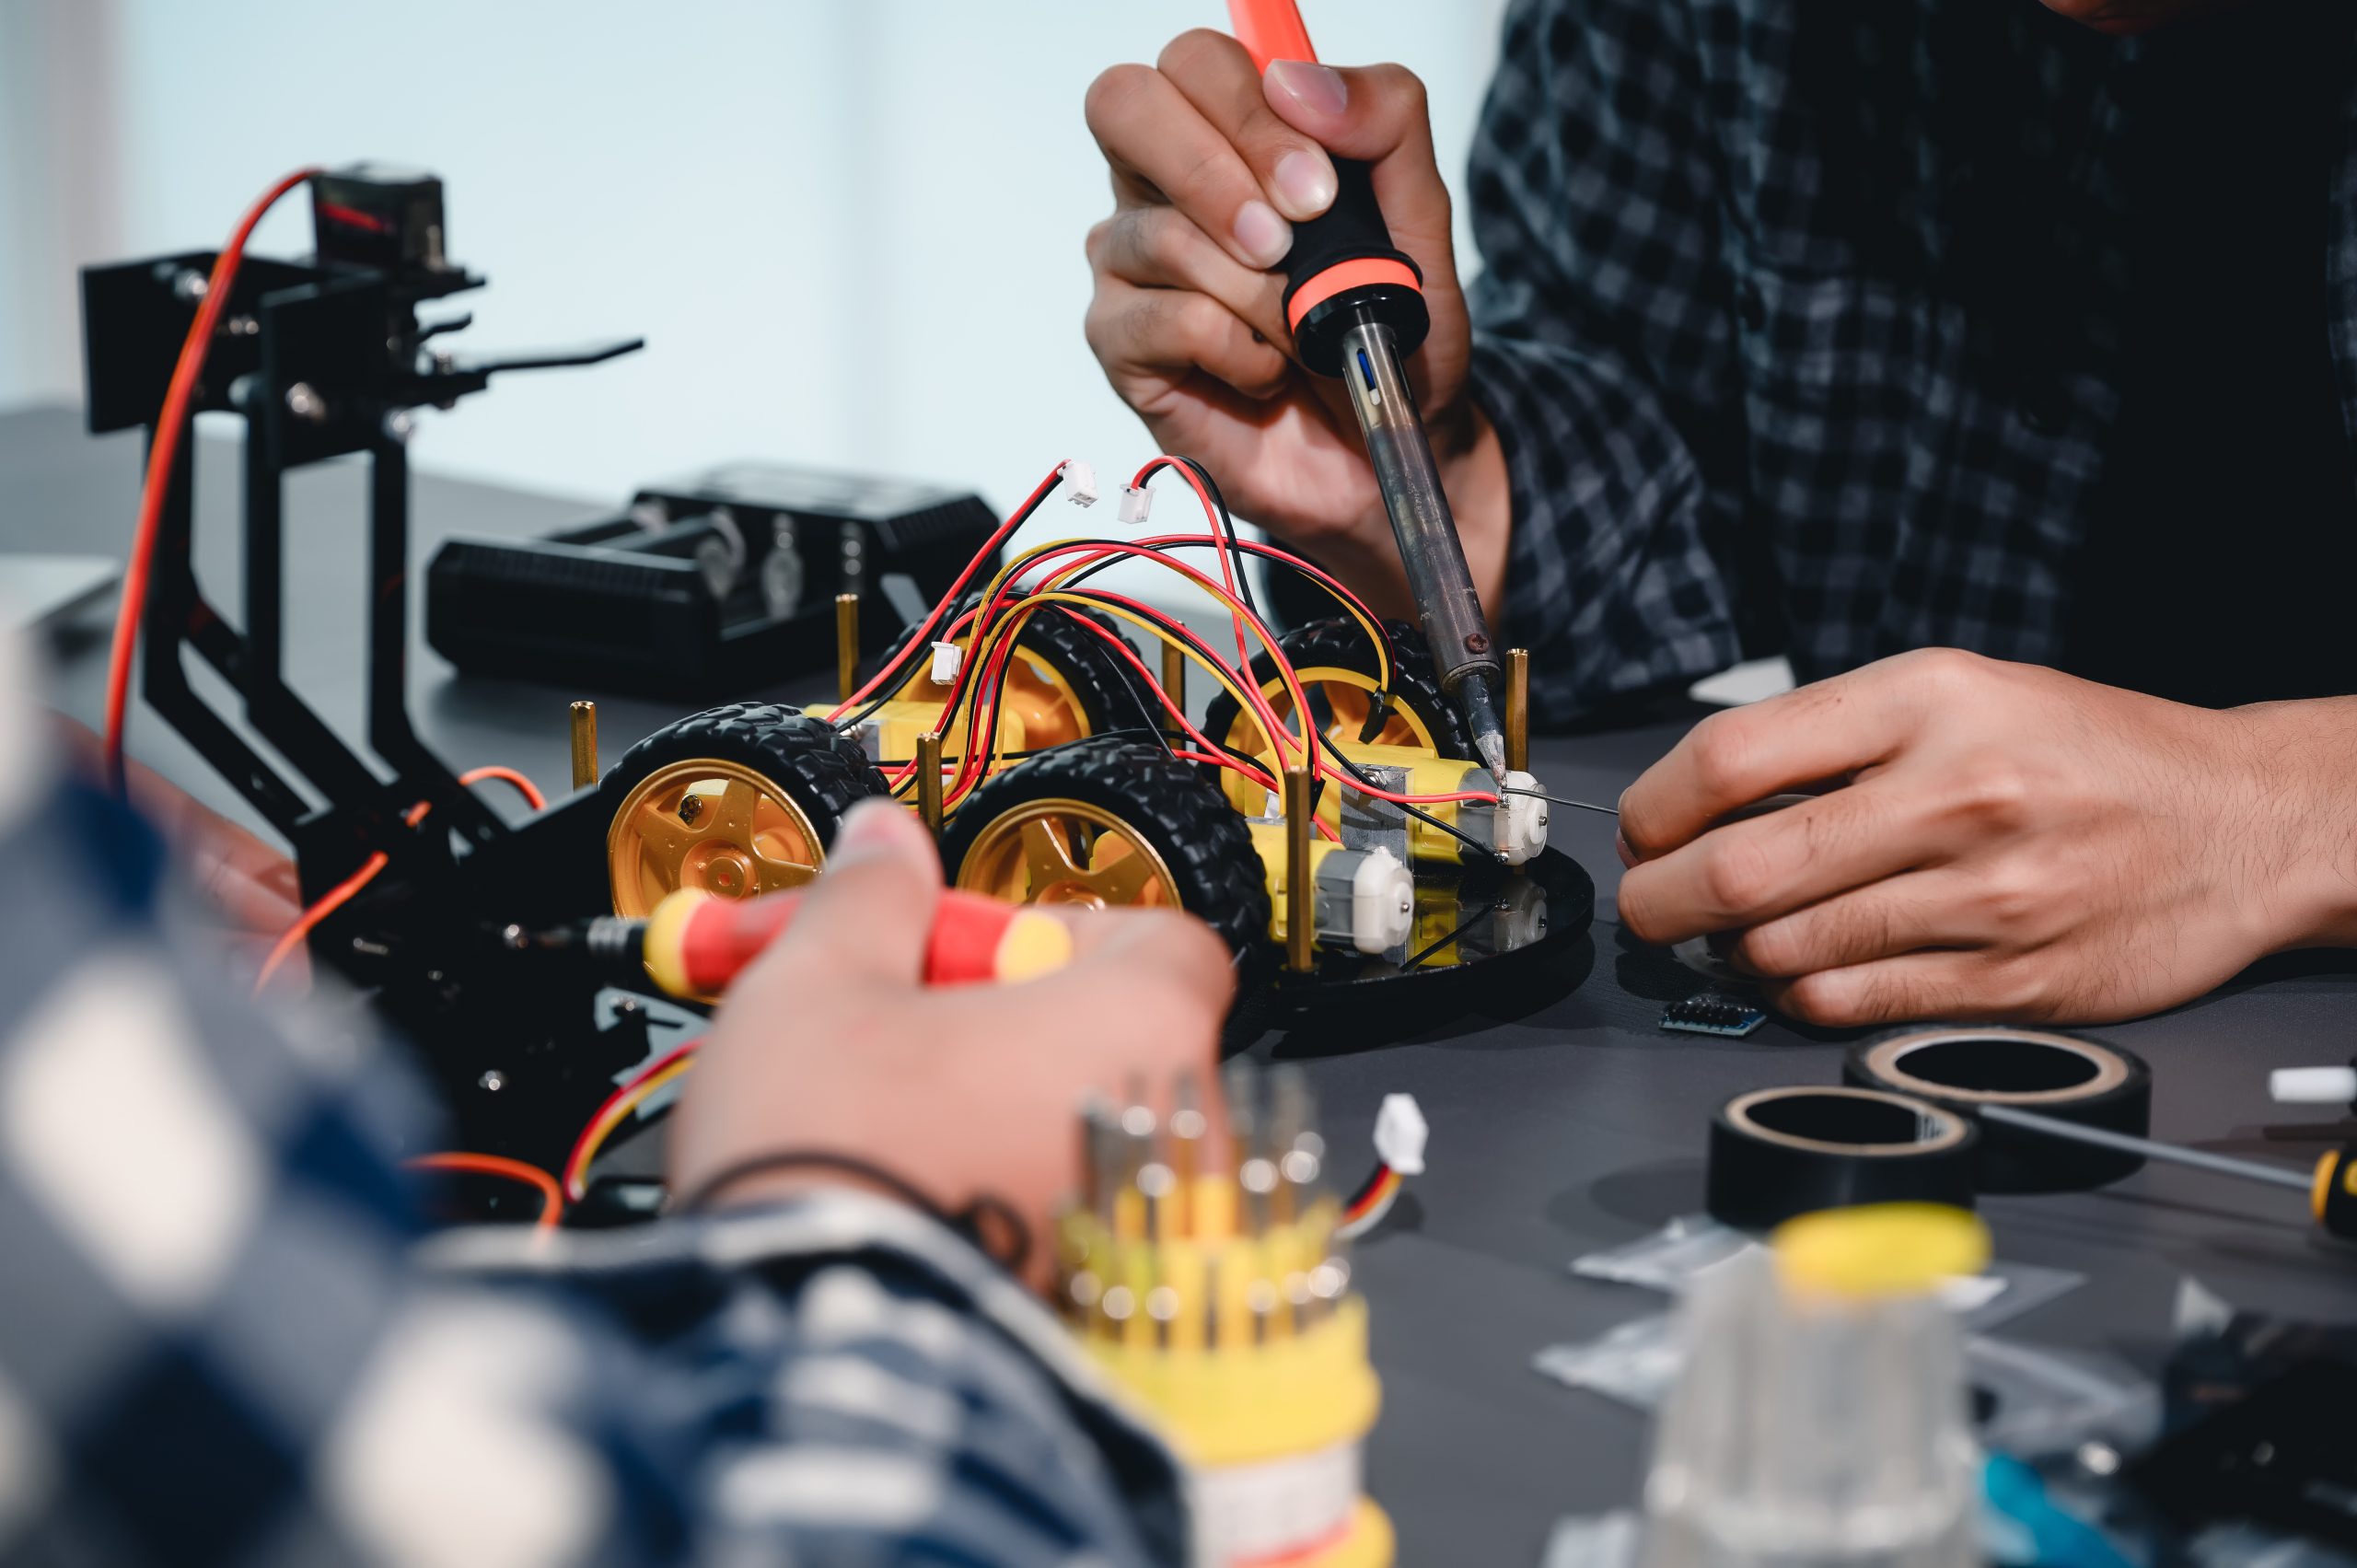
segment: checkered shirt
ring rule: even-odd
[[[1471,157],[1469,194],[1485,269],[1473,285],[1473,394],[1502,433],[1512,485],[1515,528],[1504,617],[1512,639],[1532,648],[1536,711],[1555,719],[1782,648],[1805,680],[1916,645],[1954,645],[2008,658],[2052,662],[2069,607],[2071,567],[2121,402],[2116,366],[2129,262],[2120,241],[2122,168],[2137,149],[2140,64],[2167,38],[2111,41],[2021,0],[1516,0]],[[2331,190],[2328,318],[2345,422],[2357,426],[2357,111],[2344,107]]]
[[[1109,1401],[1057,1323],[1011,1279],[956,1237],[911,1210],[850,1191],[718,1219],[535,1238],[517,1226],[452,1233],[424,1245],[410,1187],[393,1158],[430,1120],[406,1073],[321,1016],[263,1017],[157,918],[159,857],[140,823],[93,790],[37,773],[29,704],[0,690],[0,1562],[30,1563],[547,1565],[579,1562],[1131,1564],[1185,1561],[1189,1536],[1180,1478],[1164,1446]]]

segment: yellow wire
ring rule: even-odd
[[[1125,608],[1086,598],[1079,595],[1043,587],[1003,607],[1000,619],[986,635],[982,658],[1006,635],[1015,635],[1037,605],[1043,603],[1067,603],[1100,611],[1139,627],[1161,642],[1178,648],[1185,656],[1202,668],[1230,693],[1247,714],[1254,712],[1250,702],[1222,664],[1209,658],[1183,640]],[[959,802],[983,781],[979,776],[954,793],[953,798]],[[1297,710],[1306,712],[1306,693],[1295,692]],[[1271,742],[1280,769],[1284,756],[1277,742]],[[1285,740],[1301,740],[1290,731],[1279,730]],[[998,628],[1010,625],[1015,629],[1003,634]],[[1059,573],[1047,579],[1052,583],[1064,574]],[[972,697],[980,696],[979,680]]]
[[[1115,606],[1053,591],[1073,575],[1106,563],[1085,556],[1053,570],[1037,588],[1004,604],[991,625],[970,634],[964,656],[971,668],[987,668],[1000,644],[1017,636],[1038,603],[1069,603],[1119,617],[1180,652],[1225,688],[1259,729],[1264,729],[1252,701],[1221,666],[1153,622]],[[1239,598],[1222,587],[1166,560],[1165,565],[1194,588],[1226,609],[1235,625],[1249,631],[1280,670],[1277,682],[1292,699],[1305,730],[1300,736],[1280,726],[1269,740],[1273,768],[1283,770],[1288,742],[1300,745],[1305,760],[1315,759],[1314,742],[1308,736],[1306,693],[1276,644]],[[991,605],[1007,584],[1038,560],[1059,552],[1090,549],[1093,540],[1050,540],[1024,552],[1004,564],[982,591],[980,605]],[[1349,598],[1322,583],[1318,583],[1365,633],[1375,651],[1384,689],[1391,685],[1392,668],[1380,630]],[[984,781],[981,773],[953,791],[944,804],[945,814]],[[958,705],[978,716],[982,694],[979,679]],[[970,735],[966,755],[991,738]],[[957,712],[943,714],[943,731],[958,721]],[[1153,560],[1161,552],[1150,552],[1116,558]],[[1200,548],[1224,550],[1213,539]],[[1262,687],[1260,699],[1268,700],[1268,688]]]
[[[585,1145],[581,1156],[565,1174],[567,1190],[572,1188],[575,1177],[586,1172],[595,1163],[605,1142],[618,1127],[660,1087],[684,1074],[695,1065],[696,1058],[691,1055],[668,1066],[636,1087],[629,1097],[611,1107]],[[582,1194],[572,1191],[571,1195],[576,1202]]]

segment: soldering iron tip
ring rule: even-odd
[[[1487,767],[1502,791],[1506,787],[1506,755],[1504,738],[1498,732],[1491,731],[1475,735],[1472,739],[1480,759]]]

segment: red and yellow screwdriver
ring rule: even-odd
[[[806,901],[799,890],[774,892],[741,901],[719,898],[694,889],[669,893],[645,919],[606,915],[548,934],[510,935],[511,947],[582,956],[616,984],[651,977],[668,994],[705,1001],[723,993],[743,969],[789,929]],[[1074,953],[1070,929],[1048,913],[951,889],[941,895],[928,935],[922,979],[935,986],[1016,981],[1044,975],[1065,966]]]

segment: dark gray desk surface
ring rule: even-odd
[[[1347,1168],[1383,1092],[1413,1091],[1432,1122],[1432,1166],[1360,1255],[1386,1405],[1371,1450],[1371,1488],[1399,1522],[1404,1562],[1533,1562],[1554,1517],[1631,1500],[1645,1453],[1646,1424],[1628,1410],[1539,1379],[1528,1361],[1546,1343],[1590,1336],[1662,1305],[1653,1295],[1570,1277],[1567,1260],[1700,1209],[1705,1119],[1731,1094],[1762,1085],[1833,1080],[1840,1040],[1771,1024],[1746,1041],[1664,1035],[1654,1027],[1660,1002],[1636,994],[1647,958],[1623,946],[1610,902],[1619,867],[1606,819],[1559,809],[1555,838],[1599,883],[1595,965],[1551,998],[1350,1049],[1282,1035],[1260,1042],[1256,1054],[1306,1059]],[[2172,1169],[2151,1169],[2103,1193],[1989,1202],[2001,1256],[2085,1272],[2087,1283],[2004,1330],[2021,1339],[2094,1352],[2150,1371],[2157,1363],[2177,1279],[2193,1273],[2236,1303],[2294,1315],[2357,1313],[2357,1256],[2310,1237],[2293,1199]],[[2264,1129],[2327,1119],[2275,1111],[2263,1092],[2269,1067],[2346,1061],[2357,1048],[2357,966],[2322,957],[2280,964],[2165,1016],[2102,1030],[2153,1063],[2159,1135],[2305,1163],[2315,1144],[2270,1138]],[[0,550],[123,550],[134,508],[136,447],[121,437],[91,441],[68,410],[0,415]],[[359,470],[332,465],[295,477],[288,493],[291,670],[331,719],[352,730],[360,686]],[[421,727],[457,763],[506,762],[552,784],[566,776],[565,699],[585,693],[459,679],[422,651],[412,681]],[[594,505],[424,476],[414,490],[419,560],[448,532],[524,533],[594,514]],[[1673,722],[1534,744],[1537,769],[1558,790],[1608,803],[1683,727]],[[236,468],[208,442],[201,486],[201,571],[231,614]],[[103,624],[64,647],[52,685],[62,706],[87,719],[98,712],[104,661]],[[218,802],[226,797],[153,717],[134,722],[134,753]],[[609,752],[671,716],[662,704],[600,700]]]

